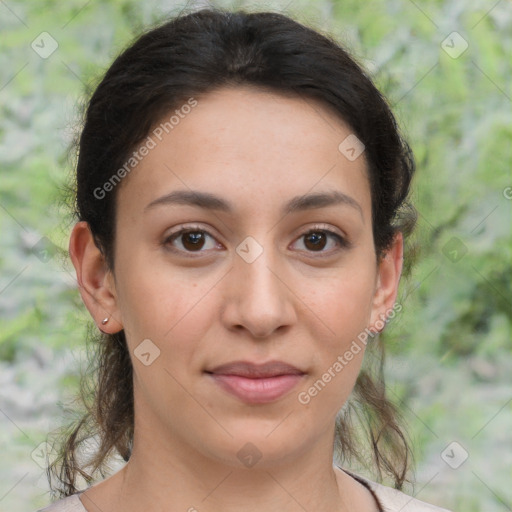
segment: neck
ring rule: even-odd
[[[149,509],[153,512],[233,512],[241,510],[245,512],[300,512],[320,509],[324,512],[340,512],[352,509],[357,500],[352,478],[332,466],[332,443],[320,443],[309,450],[284,462],[259,466],[259,461],[252,468],[236,467],[220,462],[183,448],[172,452],[152,445],[151,440],[135,436],[134,449],[129,462],[116,474],[85,492],[81,500],[88,512],[99,512],[107,510],[114,512],[132,512]]]
[[[250,468],[233,466],[214,461],[197,454],[191,454],[183,459],[162,451],[137,450],[134,443],[134,451],[129,462],[122,470],[119,495],[123,501],[121,509],[127,512],[145,509],[150,502],[152,511],[231,512],[243,510],[247,512],[291,512],[307,510],[321,510],[327,512],[338,512],[346,509],[343,505],[343,498],[332,463],[332,453],[326,452],[324,457],[319,457],[318,451],[314,450],[287,462],[258,468],[259,462]]]
[[[376,510],[374,501],[367,489],[347,474],[333,466],[334,418],[331,427],[307,439],[303,437],[301,446],[290,445],[283,450],[281,445],[272,445],[269,437],[264,441],[267,451],[253,464],[234,463],[232,459],[222,460],[218,454],[209,453],[209,445],[202,446],[200,441],[193,445],[146,412],[140,414],[136,410],[133,449],[129,462],[119,471],[111,477],[85,491],[80,498],[87,512],[138,512],[145,509],[154,512],[256,512],[300,512],[318,510],[325,512],[342,512],[350,510]],[[240,443],[240,448],[246,444],[245,440]],[[276,456],[280,449],[282,456]]]

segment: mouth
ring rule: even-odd
[[[273,361],[263,364],[258,364],[242,361],[236,361],[213,368],[215,369],[205,371],[207,375],[224,391],[244,402],[250,404],[261,404],[273,402],[285,396],[303,379],[306,373],[289,364],[279,361]]]

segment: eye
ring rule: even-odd
[[[166,237],[163,244],[167,247],[170,246],[172,250],[179,252],[184,252],[188,253],[195,252],[205,252],[206,250],[218,248],[220,244],[212,243],[215,239],[210,233],[200,227],[192,226],[193,227],[182,228]],[[208,243],[208,239],[211,239],[210,243]]]
[[[167,236],[164,241],[163,245],[175,252],[188,253],[199,253],[218,248],[223,248],[222,244],[215,242],[215,238],[207,231],[198,226],[192,226],[190,227],[183,227]],[[304,240],[304,244],[305,249],[299,249],[308,252],[329,253],[336,252],[336,249],[349,248],[351,244],[343,236],[329,229],[320,226],[312,228],[300,236],[298,240]]]
[[[309,230],[300,236],[298,240],[304,240],[303,244],[307,252],[331,253],[336,251],[336,249],[348,248],[350,245],[347,239],[334,231],[318,226],[320,227],[315,227]],[[327,246],[328,250],[324,250]]]

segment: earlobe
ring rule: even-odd
[[[395,236],[391,247],[382,258],[379,264],[378,271],[377,280],[372,309],[370,324],[370,330],[376,333],[382,331],[386,321],[395,304],[403,265],[403,235],[399,231]]]
[[[71,259],[76,271],[78,286],[83,301],[99,329],[103,332],[111,334],[120,331],[123,327],[117,304],[117,299],[111,271],[109,270],[103,255],[96,245],[90,229],[86,222],[81,221],[75,225],[71,234],[69,245],[69,251]]]

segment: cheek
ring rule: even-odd
[[[117,271],[119,284],[118,291],[118,302],[123,318],[124,329],[141,334],[149,331],[161,338],[182,318],[186,317],[187,312],[191,310],[204,291],[189,278],[185,279],[180,271],[171,271],[168,265],[155,264],[155,257],[144,250],[139,253],[134,252],[120,261]]]
[[[353,270],[334,275],[324,283],[322,287],[316,289],[311,308],[328,328],[332,342],[328,344],[339,347],[350,338],[365,329],[368,325],[371,314],[374,289],[374,274],[370,271],[371,267],[367,267],[365,271]]]
[[[193,280],[184,281],[175,275],[141,271],[127,274],[120,292],[120,302],[127,341],[130,350],[135,380],[135,388],[141,399],[139,405],[146,408],[148,404],[165,419],[175,412],[173,408],[178,403],[190,408],[190,394],[193,389],[195,374],[201,372],[197,361],[197,352],[201,350],[200,340],[204,339],[208,328],[213,322],[214,309],[208,298],[208,292],[216,282],[208,277],[205,283],[197,283]],[[145,353],[149,353],[150,365],[144,365],[142,346]]]
[[[124,268],[118,299],[128,343],[133,352],[142,340],[149,339],[160,349],[159,360],[169,369],[174,368],[180,372],[185,368],[190,368],[194,353],[198,348],[198,340],[204,339],[208,328],[213,324],[216,310],[212,300],[218,276],[211,275],[194,278],[187,274],[172,272],[167,268],[165,272],[146,264],[135,271],[133,266]]]
[[[310,308],[315,314],[317,327],[322,326],[315,334],[313,326],[311,336],[314,341],[314,371],[298,397],[299,402],[320,414],[322,410],[329,415],[341,408],[350,394],[357,378],[363,359],[366,346],[365,330],[369,324],[373,292],[374,277],[369,266],[366,272],[351,271],[333,276],[325,286],[317,288],[309,303]]]

